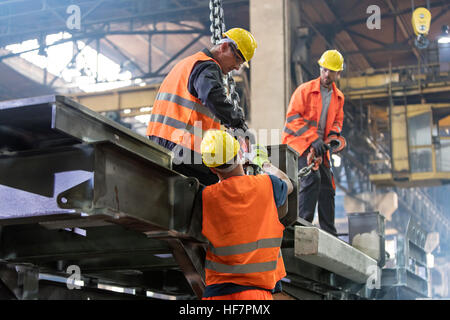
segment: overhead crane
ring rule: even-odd
[[[448,95],[450,91],[450,72],[439,72],[439,65],[422,66],[427,70],[434,70],[435,73],[421,73],[417,66],[413,67],[378,70],[375,74],[343,78],[339,84],[347,99],[371,107],[370,122],[386,123],[384,128],[376,127],[382,131],[373,132],[374,136],[382,134],[385,138],[388,154],[384,159],[374,159],[372,170],[370,177],[371,182],[378,186],[414,187],[440,185],[450,183],[450,169],[446,165],[450,160],[449,140],[450,106]]]
[[[395,214],[389,217],[388,225],[401,235],[407,232],[404,226],[409,217],[414,217],[425,230],[439,232],[443,253],[450,235],[450,222],[444,209],[432,199],[432,190],[426,187],[434,186],[449,185],[450,171],[448,167],[450,153],[448,147],[449,143],[450,95],[450,73],[441,69],[439,64],[419,65],[372,70],[363,74],[350,74],[340,80],[340,87],[345,94],[347,106],[353,109],[358,120],[344,126],[344,130],[356,126],[359,131],[358,137],[348,138],[350,146],[349,159],[345,159],[344,163],[350,166],[349,170],[357,171],[359,167],[348,161],[351,157],[358,164],[363,164],[361,175],[369,186],[361,192],[380,195],[395,194],[397,210]]]

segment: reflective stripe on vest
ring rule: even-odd
[[[267,239],[261,239],[254,242],[243,244],[229,246],[221,247],[216,248],[211,245],[209,249],[214,255],[222,256],[247,253],[258,249],[265,248],[281,247],[282,238],[269,238]]]
[[[243,274],[261,272],[271,271],[276,270],[278,260],[270,261],[269,262],[253,263],[237,265],[229,265],[211,261],[206,259],[205,267],[212,270],[223,273],[239,274]]]
[[[299,118],[303,118],[299,115],[301,114],[296,114],[291,116],[286,119],[286,123],[290,123],[295,120]],[[304,118],[302,120],[306,122],[308,125],[312,126],[317,127],[317,121],[313,120],[309,120]]]
[[[201,139],[204,133],[202,129],[198,127],[190,125],[178,120],[165,116],[156,114],[152,114],[150,117],[150,121],[159,123],[170,126],[177,129],[184,130],[200,138]]]
[[[202,104],[200,100],[191,94],[188,89],[188,83],[190,74],[193,68],[198,61],[216,61],[202,52],[197,53],[184,59],[175,66],[164,80],[160,88],[155,100],[146,134],[149,136],[154,136],[159,137],[200,153],[200,143],[204,132],[210,129],[220,129],[220,122],[209,109]]]
[[[284,132],[290,135],[297,136],[297,137],[300,136],[308,130],[313,127],[317,127],[317,122],[313,120],[313,121],[306,119],[303,118],[302,120],[307,123],[307,124],[296,131],[295,132],[287,127],[286,125],[296,119],[300,118],[302,117],[298,114],[288,117],[284,128]]]
[[[214,185],[208,186],[203,190],[202,196],[203,214],[202,233],[209,240],[210,244],[207,251],[205,265],[205,279],[207,285],[230,282],[237,284],[253,286],[272,290],[277,281],[286,275],[280,247],[282,240],[284,227],[279,221],[273,193],[272,181],[268,175],[258,175],[256,176],[236,176],[228,178]]]
[[[266,262],[231,265],[215,262],[207,259],[205,263],[205,267],[212,270],[223,273],[233,273],[240,274],[270,271],[276,270],[278,261],[281,256],[281,250],[279,250],[278,259],[276,260]],[[264,248],[280,248],[282,240],[282,238],[271,238],[267,239],[263,239],[250,243],[225,247],[215,248],[211,246],[208,250],[218,256],[222,256],[246,253]]]
[[[320,77],[299,86],[292,95],[288,108],[286,121],[281,140],[282,144],[287,144],[295,150],[301,155],[308,149],[312,142],[319,137],[317,130],[322,108],[320,89]],[[331,131],[341,132],[342,126],[344,97],[341,91],[339,91],[333,82],[333,93],[328,110],[327,122],[323,134],[326,135]],[[326,158],[330,158],[328,152]]]
[[[201,104],[182,98],[182,97],[175,94],[159,92],[157,95],[155,100],[172,102],[200,113],[211,118],[215,118],[214,114],[211,113],[209,109]]]

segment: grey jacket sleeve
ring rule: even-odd
[[[226,90],[222,81],[222,73],[219,66],[214,61],[204,61],[196,64],[190,76],[188,86],[190,93],[199,98],[206,107],[227,127],[228,127],[246,130],[247,128],[244,116],[241,110],[235,108],[231,101],[227,99]]]

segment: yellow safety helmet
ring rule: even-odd
[[[246,62],[251,60],[254,54],[254,52],[257,47],[257,43],[255,39],[252,34],[248,31],[244,29],[240,28],[233,28],[224,33],[223,32],[223,37],[227,37],[233,40],[236,44],[238,49],[244,58]]]
[[[319,58],[318,63],[321,67],[334,71],[342,71],[343,69],[344,59],[342,55],[339,51],[335,50],[326,50],[322,55],[320,59]]]
[[[220,130],[208,130],[204,136],[201,143],[201,151],[203,163],[208,167],[217,167],[226,163],[234,158],[238,153],[240,149],[240,145],[238,141],[228,133],[224,131]]]

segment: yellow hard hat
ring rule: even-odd
[[[226,163],[234,158],[238,153],[240,149],[240,145],[238,141],[228,133],[224,131],[220,130],[208,130],[204,136],[201,143],[201,150],[203,162],[207,167],[217,167]]]
[[[344,59],[342,55],[339,51],[335,50],[326,50],[322,55],[320,59],[319,58],[318,63],[321,67],[334,71],[342,71],[343,69]]]
[[[242,54],[246,62],[250,61],[254,54],[254,52],[257,47],[257,43],[255,39],[251,33],[244,29],[240,28],[232,28],[222,35],[231,39],[236,43],[238,49]]]

